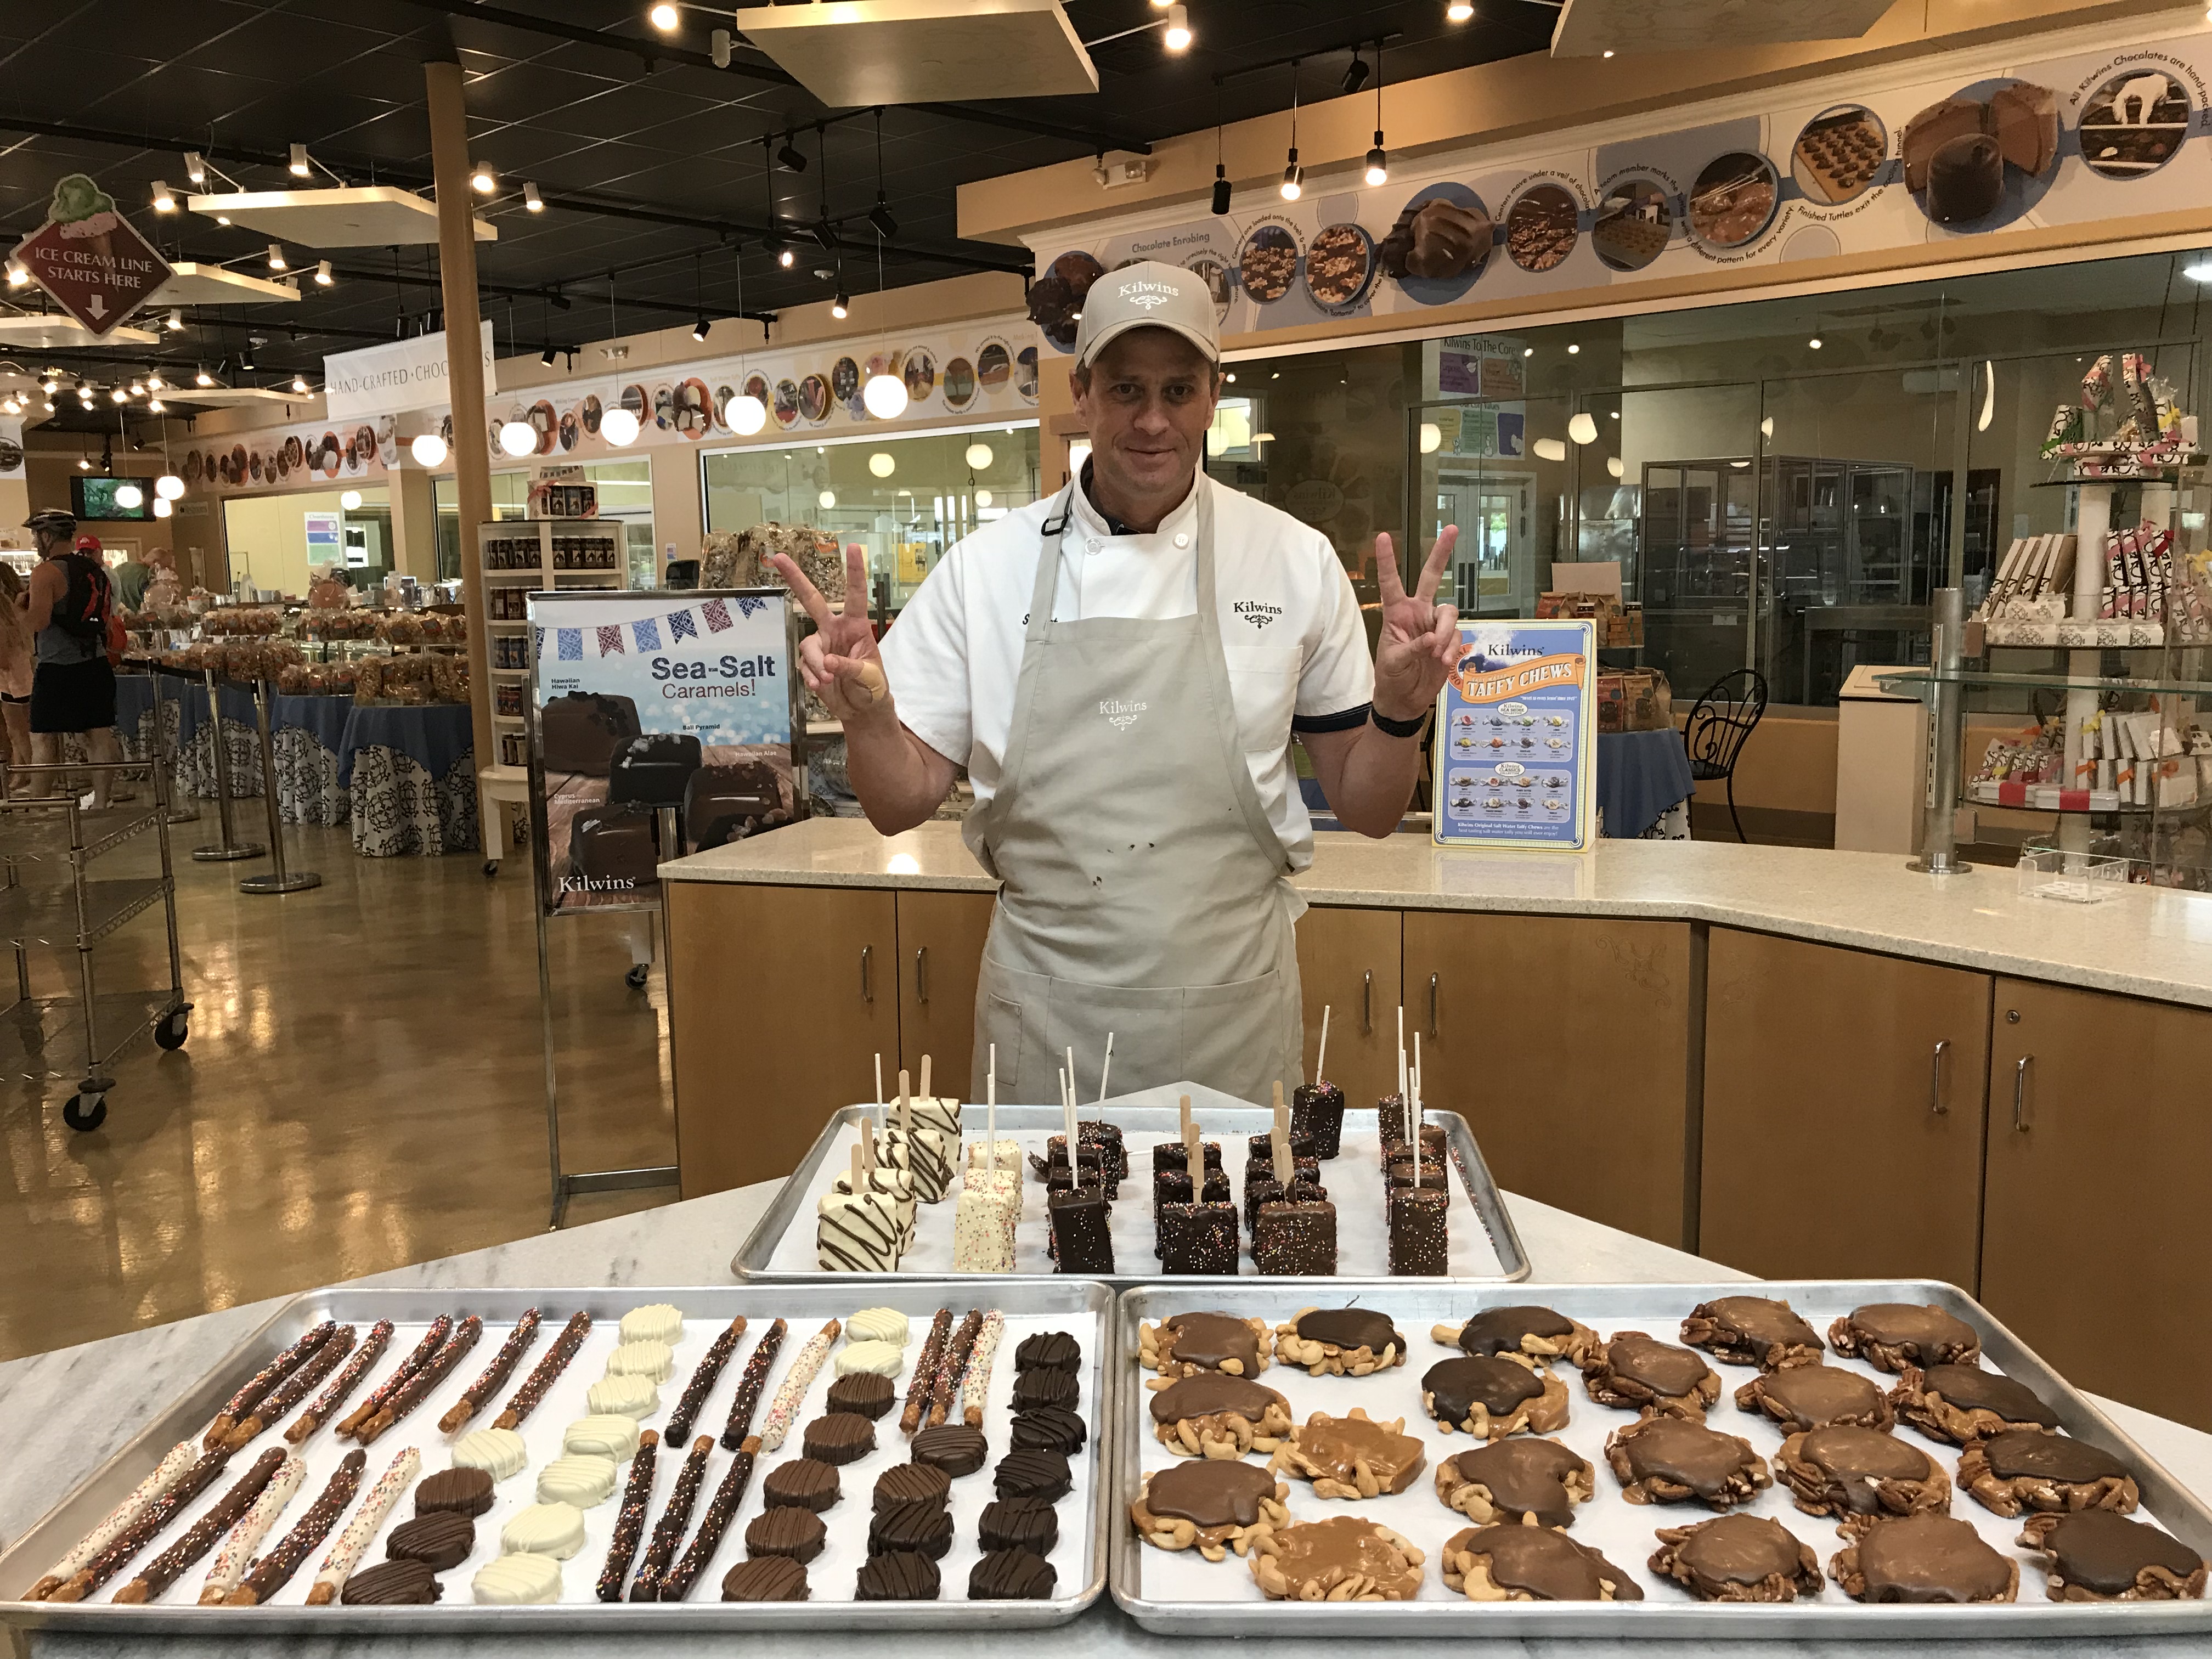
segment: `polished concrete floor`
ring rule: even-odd
[[[540,1004],[527,859],[514,858],[487,881],[478,856],[362,860],[342,830],[288,829],[289,857],[323,874],[320,888],[278,897],[240,895],[236,879],[268,864],[193,864],[185,850],[213,839],[212,802],[198,823],[173,826],[185,994],[195,1005],[185,1047],[166,1054],[143,1038],[117,1060],[105,1125],[88,1134],[72,1132],[60,1116],[74,1083],[25,1081],[21,1012],[0,1017],[0,1359],[528,1236],[548,1226],[550,1195]],[[672,1163],[673,1118],[659,975],[642,992],[627,988],[626,917],[562,920],[551,930],[564,1165],[573,1171]],[[103,942],[94,958],[102,991],[167,984],[166,950],[158,907]],[[568,1218],[583,1221],[674,1199],[671,1188],[578,1197]],[[95,876],[154,873],[159,851],[149,835],[94,863]],[[33,989],[61,989],[63,962],[50,951]],[[49,1050],[49,1063],[74,1075],[82,1054]],[[258,823],[259,803],[247,802],[240,821]]]

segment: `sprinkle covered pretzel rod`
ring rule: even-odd
[[[321,1396],[285,1429],[284,1438],[295,1445],[304,1441],[343,1406],[383,1353],[395,1329],[393,1322],[387,1319],[376,1322],[365,1341]]]
[[[740,1378],[720,1443],[725,1449],[738,1450],[751,1432],[751,1425],[767,1378],[788,1328],[786,1321],[778,1317],[763,1335],[749,1358]]]
[[[441,1418],[439,1426],[442,1431],[452,1435],[469,1422],[493,1395],[496,1394],[536,1338],[541,1318],[540,1310],[533,1306],[524,1312],[491,1362],[464,1393],[461,1399]]]

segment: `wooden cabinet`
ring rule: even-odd
[[[1396,911],[1314,907],[1297,923],[1297,950],[1301,975],[1305,1042],[1304,1062],[1310,1079],[1318,1050],[1324,1006],[1329,1010],[1328,1079],[1340,1085],[1350,1106],[1369,1108],[1396,1089],[1396,1015],[1401,988],[1401,915]]]
[[[1467,1115],[1496,1181],[1505,1188],[1668,1245],[1688,1248],[1696,1171],[1687,1164],[1690,1041],[1695,994],[1689,923],[1407,911],[1404,915],[1403,961],[1407,1037],[1421,1030],[1428,1103]]]
[[[901,986],[893,957],[897,943],[896,895],[890,890],[683,882],[668,884],[672,1045],[677,1082],[677,1137],[682,1196],[689,1198],[789,1174],[838,1105],[872,1098],[872,1055],[898,1053]]]
[[[1933,1277],[1972,1291],[1977,1281],[1981,1165],[1991,982],[1990,975],[1716,927],[1708,941],[1699,1254],[1766,1278]]]
[[[932,1059],[933,1088],[939,1094],[962,1099],[971,1098],[971,1073],[975,989],[995,899],[990,893],[902,890],[896,894],[898,994],[898,1065],[908,1070],[918,1089],[922,1056]]]
[[[2212,1282],[2205,1275],[2204,1213],[2212,1183],[2212,1012],[2000,977],[1996,983],[1988,1108],[1981,1298],[1992,1312],[2075,1384],[2212,1431]]]

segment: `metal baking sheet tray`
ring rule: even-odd
[[[264,1632],[584,1632],[591,1629],[772,1632],[796,1629],[922,1629],[1041,1627],[1067,1622],[1097,1601],[1105,1588],[1113,1389],[1122,1372],[1113,1353],[1112,1292],[1093,1281],[964,1279],[951,1285],[387,1290],[335,1288],[302,1294],[183,1393],[129,1443],[0,1555],[0,1620],[33,1629],[240,1637]],[[793,1358],[824,1322],[869,1306],[894,1306],[909,1316],[910,1335],[900,1396],[937,1309],[998,1308],[1008,1316],[985,1410],[991,1457],[981,1471],[952,1483],[953,1546],[942,1562],[939,1601],[853,1603],[854,1575],[865,1555],[872,1487],[881,1469],[908,1457],[896,1412],[878,1425],[878,1450],[841,1470],[842,1498],[825,1514],[829,1546],[808,1567],[811,1599],[787,1605],[721,1602],[720,1578],[745,1556],[744,1528],[762,1510],[762,1480],[776,1464],[800,1455],[803,1425],[823,1413],[836,1353],[816,1376],[780,1450],[761,1455],[744,1501],[685,1602],[599,1604],[593,1597],[630,1466],[611,1499],[586,1512],[586,1544],[562,1568],[562,1601],[546,1606],[476,1607],[470,1594],[473,1574],[498,1553],[501,1526],[535,1498],[536,1478],[601,1374],[624,1311],[659,1301],[681,1307],[688,1319],[673,1371],[644,1428],[664,1426],[700,1356],[733,1316],[750,1324],[700,1414],[694,1434],[720,1435],[746,1357],[775,1317],[790,1327],[754,1420],[757,1433]],[[523,1427],[531,1457],[524,1471],[499,1483],[470,1558],[441,1576],[444,1599],[428,1607],[305,1606],[326,1541],[270,1605],[248,1609],[197,1607],[204,1559],[149,1606],[114,1606],[108,1598],[221,1495],[222,1478],[87,1602],[59,1605],[15,1601],[78,1542],[182,1438],[200,1434],[236,1388],[304,1331],[326,1317],[367,1328],[384,1317],[398,1326],[384,1357],[353,1397],[356,1403],[406,1354],[436,1314],[481,1315],[485,1335],[459,1368],[409,1417],[369,1447],[362,1492],[404,1446],[419,1449],[426,1475],[449,1465],[439,1419],[489,1359],[520,1313],[534,1304],[544,1311],[540,1335],[500,1397],[513,1390],[574,1311],[593,1315],[592,1335]],[[1084,1345],[1080,1404],[1093,1429],[1084,1452],[1071,1457],[1076,1488],[1060,1501],[1055,1600],[969,1602],[966,1580],[978,1553],[976,1517],[992,1498],[991,1467],[1006,1450],[1015,1346],[1024,1334],[1066,1329]],[[309,1475],[276,1523],[283,1529],[304,1511],[350,1444],[322,1428],[304,1443]],[[654,1476],[653,1519],[657,1522],[683,1456],[664,1445]],[[732,1457],[716,1447],[692,1518],[695,1524]],[[264,1446],[283,1443],[274,1428],[233,1457],[234,1479]],[[384,1530],[413,1516],[412,1497],[402,1497]],[[363,1567],[386,1559],[381,1534],[362,1559]]]
[[[2212,1558],[2212,1510],[2159,1467],[2081,1395],[1961,1290],[1936,1281],[1840,1281],[1693,1284],[1540,1284],[1489,1288],[1401,1281],[1283,1289],[1224,1284],[1195,1298],[1187,1288],[1149,1285],[1124,1292],[1119,1308],[1122,1422],[1117,1435],[1112,1580],[1116,1601],[1147,1629],[1167,1634],[1328,1636],[1350,1633],[1514,1639],[1565,1638],[1917,1640],[1940,1636],[1989,1641],[2098,1633],[2102,1637],[2191,1632],[2212,1644],[2212,1601],[2075,1603],[2047,1601],[2040,1557],[2017,1547],[2021,1522],[1998,1517],[1960,1491],[1950,1510],[2021,1569],[2020,1600],[1994,1606],[1860,1605],[1827,1577],[1819,1597],[1787,1604],[1706,1603],[1648,1571],[1656,1528],[1691,1525],[1713,1514],[1701,1504],[1629,1505],[1601,1453],[1607,1435],[1635,1418],[1592,1401],[1570,1366],[1570,1420],[1557,1437],[1595,1466],[1596,1496],[1576,1508],[1571,1537],[1597,1548],[1644,1589],[1641,1603],[1473,1602],[1443,1585],[1438,1562],[1443,1543],[1471,1522],[1442,1505],[1433,1486],[1437,1463],[1474,1444],[1464,1433],[1444,1434],[1422,1411],[1420,1380],[1430,1365],[1458,1352],[1434,1342],[1431,1328],[1493,1306],[1534,1304],[1553,1307],[1607,1337],[1628,1329],[1679,1343],[1680,1319],[1699,1303],[1729,1295],[1782,1296],[1825,1337],[1832,1319],[1869,1302],[1935,1304],[1982,1333],[1984,1366],[2020,1379],[2054,1408],[2066,1432],[2112,1451],[2133,1469],[2142,1495],[2136,1520],[2153,1519],[2203,1555]],[[1328,1305],[1333,1295],[1388,1314],[1409,1341],[1407,1365],[1366,1378],[1310,1377],[1298,1367],[1271,1364],[1255,1380],[1285,1395],[1298,1423],[1316,1409],[1340,1416],[1356,1405],[1425,1438],[1429,1462],[1406,1492],[1362,1503],[1315,1498],[1306,1483],[1285,1475],[1294,1521],[1351,1515],[1382,1521],[1425,1552],[1421,1593],[1414,1601],[1335,1604],[1268,1602],[1235,1553],[1218,1564],[1143,1544],[1127,1518],[1144,1474],[1175,1462],[1152,1436],[1137,1352],[1139,1324],[1196,1307],[1283,1322],[1305,1305]],[[1755,1370],[1711,1360],[1724,1391],[1707,1418],[1711,1426],[1746,1437],[1771,1464],[1784,1438],[1779,1425],[1735,1408],[1733,1394]],[[1842,1545],[1832,1521],[1798,1511],[1779,1477],[1744,1510],[1777,1519],[1816,1553],[1824,1572]],[[1959,1450],[1899,1425],[1898,1436],[1930,1453],[1955,1482]],[[1893,1383],[1897,1379],[1831,1352],[1826,1361]]]
[[[863,1122],[877,1121],[883,1109],[864,1104],[837,1112],[732,1261],[732,1271],[742,1279],[775,1282],[838,1280],[894,1282],[951,1275],[953,1219],[960,1186],[957,1176],[943,1202],[918,1207],[915,1245],[896,1273],[830,1273],[816,1265],[816,1204],[848,1165]],[[1150,1196],[1151,1146],[1179,1133],[1178,1093],[1188,1093],[1206,1139],[1221,1141],[1232,1189],[1241,1205],[1247,1137],[1272,1127],[1272,1111],[1184,1085],[1147,1091],[1081,1108],[1082,1117],[1116,1122],[1123,1130],[1131,1168],[1111,1217],[1116,1270],[1104,1283],[1229,1283],[1221,1276],[1168,1275],[1159,1273]],[[1483,1281],[1516,1281],[1530,1271],[1526,1255],[1466,1120],[1456,1114],[1431,1110],[1426,1121],[1443,1127],[1457,1180],[1450,1190],[1451,1279]],[[1346,1111],[1339,1158],[1322,1164],[1322,1178],[1339,1211],[1339,1277],[1380,1278],[1389,1273],[1376,1115],[1370,1108]],[[1024,1212],[1017,1238],[1017,1273],[1054,1276],[1048,1254],[1044,1188],[1025,1161],[1030,1152],[1043,1156],[1048,1138],[1062,1132],[1063,1113],[1048,1106],[1000,1106],[996,1118],[999,1137],[1018,1140],[1024,1152]],[[984,1113],[971,1104],[963,1107],[963,1136],[972,1144],[985,1137]],[[1251,1273],[1247,1234],[1243,1277],[1256,1282],[1310,1284],[1304,1278],[1264,1279]]]

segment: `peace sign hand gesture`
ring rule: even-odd
[[[1443,527],[1421,570],[1414,593],[1409,597],[1402,587],[1390,536],[1377,535],[1376,554],[1382,622],[1376,651],[1374,707],[1386,717],[1399,720],[1416,719],[1432,707],[1443,686],[1464,654],[1455,606],[1436,604],[1435,595],[1459,534],[1456,526]]]
[[[890,695],[873,630],[866,613],[867,574],[864,548],[854,543],[847,546],[846,599],[842,615],[835,614],[823,594],[788,555],[771,554],[769,560],[815,623],[817,631],[799,643],[799,672],[807,688],[819,695],[833,716],[842,721],[865,720],[890,711]]]

